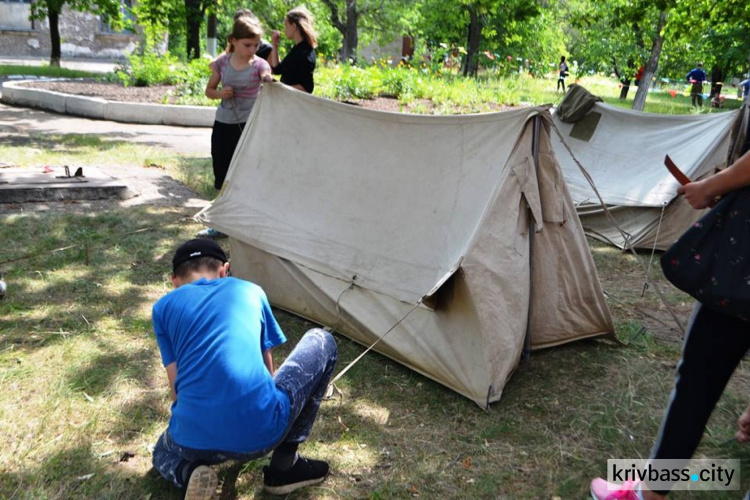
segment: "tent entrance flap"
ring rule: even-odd
[[[463,254],[458,260],[435,284],[421,299],[422,304],[431,309],[437,309],[439,304],[439,298],[440,292],[459,269],[464,259]]]

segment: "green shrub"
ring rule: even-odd
[[[161,85],[165,84],[170,85],[177,83],[181,78],[182,71],[177,68],[178,62],[176,57],[168,53],[160,55],[152,51],[144,51],[144,54],[132,54],[128,56],[126,64],[122,67],[116,69],[115,74],[124,85],[146,86]]]
[[[413,69],[398,67],[394,68],[383,69],[381,95],[390,96],[401,99],[417,98],[422,96],[419,73]]]
[[[177,104],[202,105],[210,106],[215,105],[216,101],[213,101],[205,97],[205,89],[211,74],[208,58],[201,58],[190,61],[187,65],[184,65],[184,76],[183,80],[177,83],[177,87],[175,93]]]
[[[209,66],[209,59],[205,58],[193,60],[188,63],[179,62],[178,58],[171,54],[158,55],[154,52],[147,52],[142,55],[133,54],[129,56],[126,64],[115,69],[114,79],[126,86],[131,85],[140,86],[175,85],[177,89],[172,93],[174,103],[179,104],[202,105],[214,105],[204,94],[206,85],[211,73]]]
[[[349,66],[341,66],[338,74],[334,73],[332,82],[330,84],[332,88],[332,98],[340,100],[351,99],[369,99],[378,94],[379,89],[382,84],[378,70],[373,68],[361,68]]]

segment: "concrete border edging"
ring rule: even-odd
[[[104,116],[107,103],[105,99],[73,95],[68,94],[65,100],[65,113],[80,116],[91,118],[99,118]]]
[[[109,101],[99,98],[74,95],[23,86],[22,84],[39,80],[15,80],[2,82],[0,86],[2,93],[1,101],[8,104],[38,108],[53,111],[59,113],[120,122],[132,123],[197,127],[210,127],[214,124],[216,107],[165,105],[145,103],[131,103],[115,101]]]

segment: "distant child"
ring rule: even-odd
[[[560,90],[561,87],[564,94],[565,91],[565,79],[569,74],[569,68],[566,62],[566,57],[561,55],[561,60],[559,64],[559,77],[557,83],[557,90]]]
[[[686,77],[687,81],[691,84],[691,101],[693,107],[703,107],[703,85],[707,78],[705,71],[703,69],[703,63],[698,63],[696,67],[691,70]]]
[[[205,90],[205,95],[211,99],[222,99],[217,109],[211,140],[211,151],[215,181],[213,186],[219,191],[223,185],[235,149],[260,91],[261,83],[273,81],[270,67],[267,61],[256,56],[261,40],[262,28],[255,18],[245,15],[238,15],[228,39],[229,45],[226,52],[214,60],[210,66],[212,73]],[[211,228],[198,232],[198,237],[209,237],[213,238],[227,236]]]
[[[286,15],[284,21],[286,37],[294,41],[295,45],[281,62],[279,62],[278,47],[280,39],[280,31],[272,31],[272,42],[273,48],[270,59],[274,74],[281,75],[281,83],[312,94],[314,87],[313,75],[316,64],[316,54],[314,50],[317,46],[317,39],[318,35],[314,28],[314,20],[312,14],[302,5],[289,11]]]
[[[225,253],[218,243],[209,239],[195,239],[182,244],[173,255],[171,281],[175,288],[156,302],[152,312],[154,331],[173,397],[170,422],[153,449],[153,465],[163,477],[184,490],[183,498],[190,500],[214,499],[219,477],[210,466],[231,460],[246,462],[271,454],[270,464],[263,468],[264,489],[271,494],[286,495],[297,489],[322,482],[330,470],[325,461],[303,458],[297,454],[297,447],[308,438],[337,360],[337,345],[331,334],[321,329],[313,329],[305,333],[285,361],[275,370],[272,349],[287,340],[276,320],[263,290],[253,283],[228,276],[229,264]]]

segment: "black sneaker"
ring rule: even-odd
[[[267,466],[263,467],[264,481],[264,489],[269,493],[276,495],[286,495],[300,488],[320,483],[325,479],[329,471],[329,464],[323,461],[310,459],[299,457],[294,465],[289,469],[285,471],[280,471]]]
[[[183,500],[210,500],[214,498],[218,484],[218,478],[216,472],[207,465],[195,465],[189,472],[189,475],[183,491]]]

